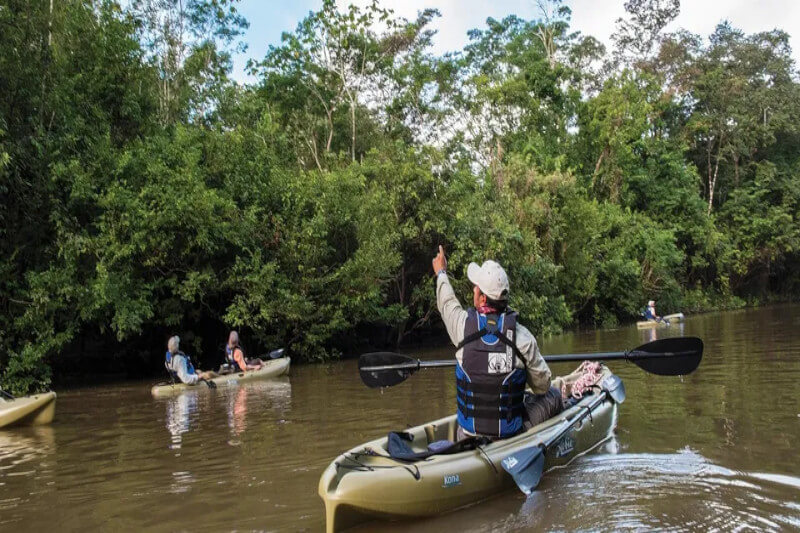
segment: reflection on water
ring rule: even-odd
[[[189,390],[184,392],[173,398],[169,398],[166,403],[166,426],[171,436],[171,449],[178,449],[181,447],[182,435],[190,430],[190,414],[197,412],[197,391],[193,390]]]
[[[277,379],[250,383],[231,392],[228,396],[228,405],[227,409],[228,419],[228,425],[230,429],[230,439],[228,443],[233,446],[241,446],[241,441],[238,437],[247,429],[248,397],[252,398],[251,402],[259,401],[251,409],[258,410],[267,408],[271,414],[278,415],[291,408],[291,385],[288,377],[275,378]]]
[[[684,336],[685,325],[684,321],[674,324],[669,325],[671,326],[646,328],[641,330],[643,333],[643,342],[647,343],[663,338],[678,336]]]
[[[227,387],[212,393],[203,388],[191,388],[163,401],[166,407],[165,425],[171,437],[170,449],[180,449],[183,439],[183,435],[192,429],[192,421],[197,421],[203,413],[198,403],[199,398],[218,400],[224,404],[230,433],[229,446],[239,446],[241,442],[238,437],[247,430],[248,418],[248,401],[255,405],[250,408],[257,413],[251,413],[251,418],[258,418],[256,415],[265,410],[273,415],[280,415],[291,408],[291,385],[288,377],[283,376],[277,379],[245,383],[235,387]]]
[[[148,381],[59,392],[57,417],[52,427],[0,430],[0,531],[87,530],[251,530],[320,531],[324,526],[324,508],[316,493],[320,473],[337,454],[362,442],[451,413],[455,405],[453,369],[422,370],[404,383],[382,392],[365,388],[358,377],[355,359],[337,364],[293,367],[291,377],[211,390],[202,387],[162,401],[151,398]],[[800,396],[795,394],[800,375],[800,306],[785,306],[688,317],[683,325],[641,331],[634,326],[608,331],[589,331],[539,339],[544,354],[626,350],[655,339],[683,334],[703,337],[706,350],[698,372],[681,378],[652,377],[629,363],[613,363],[611,368],[626,381],[627,400],[620,409],[616,437],[566,468],[548,473],[533,496],[526,500],[519,491],[509,491],[490,501],[442,517],[379,526],[382,530],[439,532],[443,530],[486,531],[655,529],[660,530],[800,530],[800,466],[796,449],[800,438]],[[408,351],[432,360],[453,357],[450,347]],[[552,367],[556,374],[568,373],[575,365],[562,364]],[[361,530],[375,531],[375,523]]]
[[[47,456],[55,451],[54,429],[49,426],[34,426],[30,427],[9,428],[0,431],[0,471],[10,470],[14,466],[21,465]]]

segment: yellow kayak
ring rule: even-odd
[[[683,313],[677,313],[675,314],[665,315],[659,321],[653,320],[637,321],[637,328],[641,329],[645,328],[662,327],[666,327],[677,324],[684,321],[684,317]]]
[[[49,424],[53,420],[55,413],[56,393],[52,391],[45,393],[11,399],[0,397],[0,428],[13,425],[34,425]]]
[[[234,386],[242,382],[268,379],[288,374],[290,367],[291,359],[288,357],[282,357],[277,359],[272,359],[265,362],[261,369],[244,372],[236,372],[222,375],[208,380],[213,382],[218,386]],[[195,390],[198,388],[208,388],[205,383],[199,382],[195,385],[189,385],[178,382],[175,383],[163,382],[153,386],[150,393],[155,397],[168,397],[189,390]]]

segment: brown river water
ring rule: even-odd
[[[288,378],[214,390],[199,388],[170,399],[152,399],[149,381],[59,391],[56,420],[50,427],[0,429],[0,531],[175,530],[219,531],[223,530],[324,531],[324,506],[316,491],[320,473],[339,453],[369,439],[446,415],[455,409],[453,369],[429,369],[384,392],[364,388],[359,379],[355,359],[328,365],[295,366]],[[422,531],[633,530],[800,530],[800,305],[778,306],[688,317],[683,326],[641,332],[633,326],[612,330],[581,332],[539,340],[544,354],[625,350],[658,337],[683,334],[701,337],[705,342],[704,360],[691,376],[670,378],[648,375],[630,363],[617,362],[610,367],[625,380],[627,400],[621,407],[616,436],[591,454],[545,476],[534,495],[527,499],[518,491],[508,491],[491,500],[440,517],[397,523],[372,523],[360,530]],[[416,354],[426,358],[452,358],[451,348],[432,348]],[[574,365],[554,365],[554,373],[567,373]]]

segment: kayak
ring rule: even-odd
[[[45,393],[11,399],[0,397],[0,428],[12,425],[34,425],[49,424],[53,420],[55,413],[56,393],[51,391]]]
[[[218,386],[237,386],[239,383],[267,379],[288,374],[291,361],[290,357],[283,357],[265,361],[261,369],[244,372],[235,372],[218,376],[209,380],[213,382]],[[182,383],[162,382],[151,387],[151,394],[155,397],[165,397],[180,393],[189,390],[195,390],[198,388],[207,388],[206,383],[200,382],[195,385],[189,385]]]
[[[654,320],[638,321],[636,326],[641,329],[641,328],[664,327],[671,326],[684,321],[684,317],[683,313],[677,313],[673,314],[662,316],[662,319],[658,321]]]
[[[355,447],[335,459],[322,474],[317,491],[326,505],[326,532],[331,533],[374,519],[394,519],[430,516],[457,509],[490,498],[516,486],[501,464],[504,459],[523,449],[541,444],[558,433],[564,421],[571,420],[585,412],[600,391],[596,386],[595,393],[585,395],[578,403],[552,418],[513,437],[488,443],[473,449],[445,455],[433,455],[425,459],[411,462],[391,458],[388,454],[388,437],[380,438]],[[593,450],[608,439],[616,426],[617,404],[607,395],[604,401],[595,404],[589,416],[585,417],[563,437],[545,451],[545,471],[566,466],[575,459]],[[405,430],[413,437],[409,444],[414,452],[424,452],[430,443],[444,439],[452,441],[457,427],[456,414]],[[612,374],[607,367],[603,367],[604,378]]]

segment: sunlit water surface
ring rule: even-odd
[[[357,376],[355,360],[328,365],[294,367],[289,378],[213,390],[199,388],[172,399],[153,400],[147,382],[59,391],[56,422],[48,427],[0,430],[0,531],[152,530],[252,530],[321,531],[324,527],[324,507],[316,492],[320,473],[337,454],[361,442],[450,413],[455,405],[452,370],[444,369],[422,371],[403,384],[383,392],[365,389]],[[526,500],[518,491],[505,492],[494,499],[447,515],[413,522],[371,524],[361,530],[423,531],[630,530],[800,530],[800,305],[780,306],[690,317],[683,326],[642,332],[633,327],[573,334],[539,340],[544,354],[622,350],[662,336],[686,334],[703,337],[706,348],[703,363],[695,374],[681,378],[651,377],[629,363],[617,363],[611,366],[625,381],[628,401],[621,407],[616,438],[564,469],[548,473],[533,496]],[[450,349],[429,349],[418,353],[427,358],[452,357]],[[571,367],[559,364],[553,371],[565,374]]]

